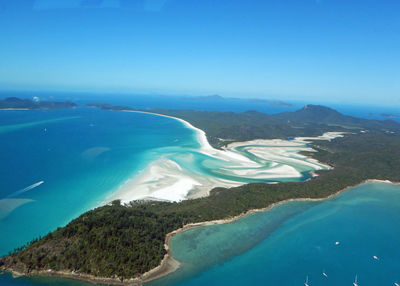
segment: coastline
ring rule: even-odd
[[[77,280],[105,285],[140,286],[146,283],[162,278],[178,270],[180,265],[180,262],[174,259],[170,247],[170,241],[174,236],[191,229],[207,226],[231,223],[251,214],[261,212],[265,212],[270,210],[276,206],[290,202],[301,201],[324,201],[335,197],[351,189],[367,183],[379,183],[395,185],[400,185],[400,182],[393,182],[388,180],[366,179],[359,183],[351,186],[348,186],[341,190],[326,197],[318,198],[293,198],[273,203],[263,208],[249,210],[236,216],[217,220],[186,224],[182,227],[171,232],[166,235],[164,246],[167,252],[158,266],[139,276],[125,280],[120,280],[119,278],[109,277],[100,277],[84,273],[79,273],[71,271],[61,271],[47,270],[33,271],[29,273],[23,273],[10,269],[5,269],[0,267],[0,275],[2,271],[11,273],[14,278],[25,276],[40,276],[62,278],[72,279]]]
[[[303,138],[299,137],[291,141],[280,139],[258,139],[250,141],[231,143],[221,150],[213,148],[208,141],[205,132],[186,121],[177,117],[146,111],[124,109],[119,111],[147,114],[174,119],[180,122],[187,128],[193,130],[200,147],[189,151],[201,153],[216,161],[220,166],[212,175],[203,174],[197,170],[184,169],[175,161],[162,156],[148,164],[140,174],[135,173],[126,181],[119,185],[117,189],[113,190],[107,198],[105,203],[117,199],[124,203],[128,203],[133,200],[156,200],[176,202],[184,200],[204,197],[209,195],[209,191],[215,187],[223,187],[227,188],[240,186],[255,181],[269,183],[277,183],[288,179],[299,180],[304,176],[300,170],[305,168],[309,170],[309,175],[315,176],[314,171],[328,169],[332,167],[303,154],[301,152],[316,152],[308,144],[307,140],[328,140],[342,136],[342,132],[328,132],[318,137]],[[245,155],[250,153],[251,157]]]
[[[353,186],[348,186],[341,190],[326,197],[320,198],[294,198],[281,201],[272,204],[266,207],[258,209],[252,209],[233,217],[224,219],[194,223],[190,223],[178,229],[171,232],[166,235],[165,246],[167,253],[164,257],[159,266],[156,267],[145,273],[140,276],[142,283],[147,283],[159,279],[172,273],[179,269],[180,262],[174,259],[170,247],[170,241],[174,236],[191,229],[206,226],[225,224],[234,222],[250,214],[269,211],[276,206],[295,201],[324,201],[336,197],[350,189],[354,188],[367,183],[379,183],[395,185],[400,185],[400,182],[392,182],[388,180],[367,179]],[[176,267],[176,263],[178,263],[178,267]]]
[[[206,136],[206,133],[202,130],[194,126],[188,122],[180,118],[168,115],[152,112],[136,110],[121,110],[119,111],[128,112],[141,113],[145,114],[149,114],[162,117],[166,117],[174,119],[181,122],[182,123],[188,128],[196,131],[197,133],[197,138],[200,144],[202,150],[213,150],[218,151],[212,147],[209,143]]]
[[[10,271],[16,276],[50,276],[64,278],[68,278],[95,283],[119,285],[140,285],[163,277],[179,269],[179,262],[173,258],[170,248],[170,241],[172,237],[187,230],[203,226],[222,224],[233,222],[253,213],[267,211],[278,205],[284,204],[288,202],[297,201],[321,201],[329,199],[339,195],[347,190],[369,182],[374,182],[399,185],[400,183],[396,183],[386,180],[367,179],[355,185],[347,187],[326,197],[320,198],[297,198],[289,199],[277,202],[263,208],[257,209],[251,209],[236,216],[218,220],[187,224],[182,227],[167,234],[166,236],[164,245],[167,253],[158,266],[143,274],[137,277],[122,281],[117,278],[97,277],[93,275],[63,271],[42,270],[26,274]],[[208,142],[205,135],[205,132],[199,129],[182,119],[166,115],[141,111],[123,110],[121,111],[131,112],[146,113],[175,119],[183,123],[186,127],[194,129],[197,133],[198,139],[202,147],[205,141],[205,149],[220,151],[213,148]],[[314,138],[306,138],[313,140]]]

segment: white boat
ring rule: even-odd
[[[394,283],[395,286],[400,286],[400,284],[395,282]]]
[[[308,282],[309,284],[308,279],[309,281],[308,277],[309,276],[306,276],[306,280],[304,284],[305,286],[309,286],[309,285]]]
[[[379,258],[378,257],[374,255],[373,257],[375,260],[379,260]]]
[[[328,277],[328,276],[325,271],[326,270],[323,270],[322,274],[324,277]]]
[[[357,278],[357,274],[355,277],[355,281],[353,282],[353,286],[358,286]]]

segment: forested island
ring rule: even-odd
[[[400,124],[392,120],[380,121],[361,119],[343,115],[336,111],[322,106],[307,106],[297,112],[269,115],[256,112],[235,113],[159,110],[152,111],[185,119],[214,138],[213,146],[221,146],[221,137],[233,142],[261,138],[286,138],[292,136],[315,136],[327,131],[344,131],[349,132],[346,136],[329,141],[315,141],[310,144],[317,152],[306,154],[332,166],[331,171],[317,171],[318,176],[304,182],[275,184],[254,183],[232,188],[214,188],[208,197],[184,201],[177,203],[133,201],[128,205],[121,205],[119,201],[92,210],[71,221],[68,225],[17,249],[8,256],[0,259],[0,266],[3,270],[26,275],[57,275],[79,279],[93,280],[99,282],[119,284],[141,283],[141,275],[159,265],[167,252],[164,246],[167,234],[190,223],[227,219],[243,214],[251,210],[265,208],[273,204],[290,199],[315,198],[324,198],[337,193],[344,189],[361,183],[369,179],[400,181]]]
[[[87,104],[84,106],[89,107],[93,107],[98,108],[104,110],[122,111],[133,111],[135,110],[131,107],[127,106],[114,105],[102,103],[90,103],[92,104]]]
[[[249,111],[240,113],[190,110],[175,110],[155,108],[144,110],[137,109],[127,106],[114,105],[101,103],[92,103],[85,106],[90,107],[95,107],[103,110],[120,111],[138,111],[172,116],[186,120],[196,127],[206,132],[207,138],[211,145],[216,148],[220,148],[234,141],[246,141],[256,139],[284,139],[301,136],[319,136],[325,132],[332,131],[352,132],[356,131],[365,130],[392,132],[400,130],[400,124],[392,119],[382,120],[384,121],[365,119],[344,115],[335,110],[325,106],[317,105],[307,105],[300,109],[294,112],[287,112],[275,114],[268,114],[255,111]]]
[[[381,113],[380,116],[390,118],[395,119],[399,118],[399,116],[394,114]]]
[[[351,132],[363,130],[369,130],[393,132],[399,129],[399,123],[389,119],[384,121],[363,119],[344,115],[335,110],[325,106],[315,105],[307,105],[302,108],[294,112],[287,112],[275,114],[267,114],[256,111],[249,111],[241,113],[204,111],[182,110],[150,109],[150,111],[156,113],[164,114],[181,118],[191,123],[195,126],[205,131],[210,144],[217,148],[234,141],[246,141],[254,139],[276,139],[274,138],[285,139],[300,136],[318,136],[325,132],[332,131],[336,131]]]
[[[30,110],[47,109],[53,109],[72,108],[76,108],[77,104],[74,103],[69,101],[60,102],[52,101],[42,101],[37,98],[36,100],[26,99],[22,99],[15,97],[9,97],[2,100],[0,100],[0,110],[3,109],[26,109]]]

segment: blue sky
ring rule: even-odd
[[[400,105],[400,0],[365,0],[361,1],[337,0],[130,0],[0,0],[0,89],[31,89],[93,91],[198,95],[219,94],[223,96],[270,98],[288,100],[312,100],[372,103],[382,105]]]

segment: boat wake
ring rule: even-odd
[[[38,182],[33,184],[25,188],[15,192],[5,197],[8,198],[12,198],[16,197],[33,189],[39,186],[44,183],[44,181],[40,181]]]
[[[4,219],[7,216],[14,210],[19,207],[27,203],[32,202],[35,200],[27,199],[26,199],[6,198],[4,199],[0,199],[0,220]]]

